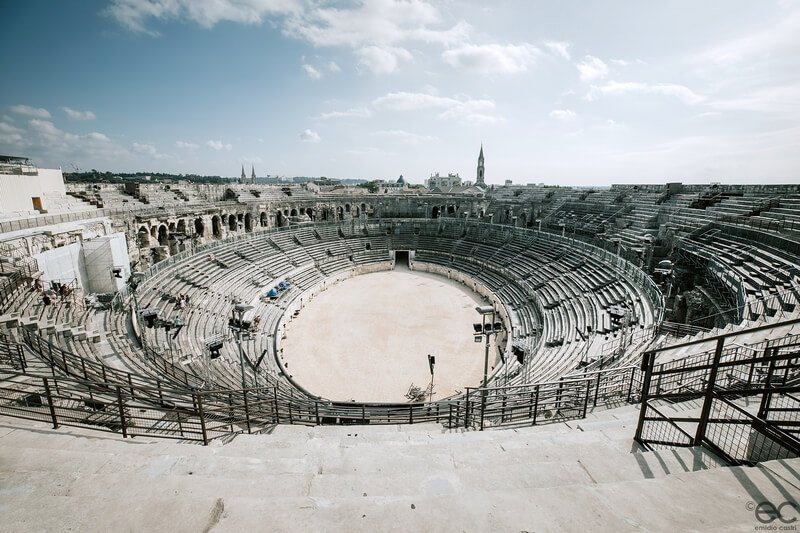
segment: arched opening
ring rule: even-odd
[[[253,227],[252,226],[252,217],[250,213],[246,213],[244,217],[244,222],[245,230],[248,232],[252,231]]]
[[[145,248],[149,247],[150,243],[150,235],[146,227],[142,225],[139,229],[137,233],[137,243],[140,248]]]
[[[260,226],[263,227],[267,227],[268,225],[268,216],[266,212],[261,212],[260,215]]]
[[[229,214],[228,217],[228,226],[230,231],[236,231],[237,227],[237,218],[235,214]]]
[[[314,218],[314,210],[311,208],[307,208],[306,210],[306,214],[313,222]]]
[[[439,206],[434,206],[431,212],[431,218],[434,219],[438,218],[440,213],[440,211]]]
[[[342,219],[344,214],[344,210],[342,206],[338,206],[337,209],[337,214],[339,219]]]
[[[362,212],[366,211],[366,204],[362,202],[360,207]]]
[[[517,218],[519,228],[520,227],[526,227],[527,225],[527,214],[523,212],[519,214]]]
[[[276,211],[275,219],[275,223],[276,227],[280,227],[284,226],[284,216],[280,209]]]
[[[351,207],[349,203],[346,203],[345,206],[345,212],[350,213],[351,209]]]
[[[360,210],[358,206],[354,206],[353,210],[353,214],[355,218],[361,217],[360,216]]]
[[[293,208],[292,210],[291,208],[290,215],[292,217],[296,217],[298,216],[298,212],[297,209]]]
[[[219,215],[214,215],[212,218],[212,233],[215,238],[222,238],[222,222]]]
[[[164,246],[168,246],[168,237],[169,235],[168,226],[161,224],[158,229],[158,239],[159,245]]]
[[[175,222],[170,222],[168,226],[169,233],[174,233],[176,230],[176,226]]]
[[[178,233],[186,234],[186,219],[182,219],[178,221],[176,228]]]
[[[204,236],[204,224],[202,218],[197,218],[194,222],[195,233],[200,236]]]

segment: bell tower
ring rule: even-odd
[[[485,187],[485,177],[484,156],[482,143],[478,159],[477,173],[476,180],[476,186]]]

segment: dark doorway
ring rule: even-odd
[[[410,266],[409,265],[409,251],[403,251],[397,250],[399,251],[395,251],[395,265],[402,265],[406,267]]]

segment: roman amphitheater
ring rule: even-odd
[[[406,531],[697,530],[734,531],[793,526],[800,509],[800,185],[616,185],[603,188],[516,186],[425,190],[394,186],[371,193],[356,187],[232,182],[228,185],[70,183],[21,159],[3,161],[0,282],[0,504],[4,531],[124,530],[225,531]]]

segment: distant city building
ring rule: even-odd
[[[457,174],[450,173],[446,176],[440,176],[438,172],[429,177],[426,182],[426,187],[431,190],[436,189],[443,189],[453,187],[460,187],[462,183],[460,176]]]
[[[407,189],[408,187],[407,183],[405,182],[404,178],[401,174],[400,177],[395,181],[389,181],[379,180],[379,186],[385,189],[394,189],[392,190],[401,189]]]

